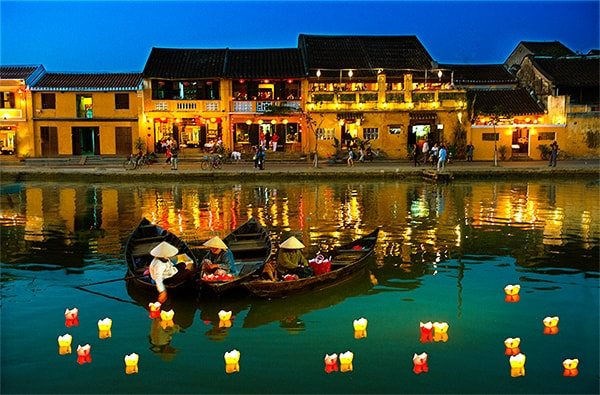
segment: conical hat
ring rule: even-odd
[[[301,243],[298,239],[293,236],[292,236],[280,244],[280,248],[289,249],[300,249],[305,248],[305,245]]]
[[[174,246],[170,244],[167,242],[163,241],[151,250],[150,253],[153,256],[157,257],[168,258],[174,256],[178,254],[178,249]]]
[[[203,245],[210,248],[216,248],[224,250],[228,249],[227,245],[217,236],[215,236],[204,243]]]

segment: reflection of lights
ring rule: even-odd
[[[462,239],[462,236],[461,227],[458,223],[454,228],[454,232],[456,236],[455,246],[458,247],[460,247]]]
[[[411,206],[410,210],[413,217],[420,218],[428,217],[429,215],[429,208],[427,203],[424,198],[419,198],[421,199],[414,200],[411,202]]]

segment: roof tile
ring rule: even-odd
[[[529,93],[523,88],[515,89],[487,90],[467,90],[467,100],[473,108],[474,114],[483,114],[488,115],[495,114],[499,115],[503,114],[508,115],[521,115],[540,114],[545,113],[543,109]]]
[[[46,90],[83,91],[102,90],[135,90],[140,89],[142,81],[142,75],[139,73],[46,73],[32,86],[32,90],[39,91]]]

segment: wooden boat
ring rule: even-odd
[[[250,293],[256,296],[266,298],[275,298],[284,297],[292,294],[316,290],[325,288],[342,283],[351,279],[356,274],[362,271],[367,265],[367,257],[373,254],[379,231],[379,227],[372,232],[360,238],[341,246],[326,254],[331,256],[331,270],[325,273],[295,280],[277,281],[273,281],[258,279],[246,282],[242,284]]]
[[[178,255],[172,259],[178,261],[192,262],[194,269],[198,267],[197,261],[192,251],[184,241],[174,234],[149,221],[148,219],[143,218],[127,240],[125,248],[125,257],[128,267],[127,278],[143,288],[156,291],[156,288],[149,275],[144,273],[153,259],[149,252],[162,241],[165,241],[176,247],[179,251]],[[192,275],[187,278],[174,281],[170,279],[166,279],[164,283],[168,291],[176,290],[181,291],[190,291],[198,287]]]
[[[208,290],[217,294],[221,294],[237,290],[245,290],[241,287],[241,284],[251,279],[260,272],[265,264],[269,259],[271,255],[272,245],[270,236],[268,230],[264,227],[254,218],[250,218],[247,222],[238,227],[223,239],[224,242],[232,252],[234,257],[235,263],[238,269],[239,275],[233,279],[215,280],[208,280],[205,276],[201,276],[201,284],[202,290]]]

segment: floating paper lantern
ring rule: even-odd
[[[509,361],[511,369],[511,377],[514,377],[525,376],[525,367],[526,357],[524,354],[520,353],[519,354],[512,356],[510,356]]]
[[[220,310],[218,314],[219,318],[219,328],[228,328],[232,326],[231,317],[232,317],[232,313],[233,312],[229,311]]]
[[[240,358],[240,353],[239,351],[234,349],[224,354],[225,366],[226,373],[230,373],[239,372],[240,370],[239,362]]]
[[[420,342],[424,343],[431,342],[433,339],[433,326],[432,322],[428,322],[426,323],[420,322]]]
[[[338,371],[338,355],[334,353],[333,355],[326,354],[324,358],[325,366],[325,371],[326,373],[330,373],[336,371]]]
[[[448,340],[448,336],[447,332],[449,327],[448,323],[444,322],[434,322],[433,325],[433,331],[434,329],[433,337],[433,341],[438,342],[445,342]]]
[[[59,354],[62,355],[71,354],[72,351],[71,346],[72,341],[72,337],[69,333],[58,337]]]
[[[546,317],[543,319],[543,323],[544,327],[543,333],[547,335],[553,335],[557,334],[559,331],[558,325],[559,319],[558,315],[553,317]]]
[[[520,285],[508,285],[504,287],[505,295],[505,301],[509,303],[514,303],[519,301],[520,299],[519,293],[520,289]]]
[[[168,311],[162,310],[161,310],[160,314],[161,320],[166,321],[172,321],[175,313],[174,312],[172,309]]]
[[[149,304],[149,317],[152,319],[159,318],[161,313],[161,303],[157,301],[158,302],[150,303]]]
[[[133,354],[125,355],[124,359],[125,363],[125,373],[128,374],[133,374],[138,373],[138,367],[139,355],[135,353],[131,353]]]
[[[351,351],[347,351],[347,352],[339,354],[340,370],[341,372],[345,372],[352,371],[353,369],[353,364],[352,366],[353,359],[353,355],[354,355]]]
[[[106,319],[99,320],[98,323],[99,334],[99,338],[102,339],[110,338],[113,335],[111,334],[112,320],[109,318],[104,318]]]
[[[514,356],[520,353],[520,349],[519,347],[521,339],[519,338],[507,338],[504,340],[505,350],[505,355],[510,356]]]
[[[413,372],[416,374],[425,373],[423,372],[428,372],[428,357],[427,353],[424,352],[420,354],[414,354],[413,359]]]
[[[368,323],[367,319],[363,318],[361,318],[357,320],[353,320],[354,334],[355,339],[367,338],[367,327]]]
[[[562,364],[563,364],[564,369],[563,374],[563,376],[568,377],[574,377],[578,375],[578,366],[579,360],[577,359],[565,359]]]
[[[80,364],[90,363],[92,362],[91,353],[91,347],[89,344],[83,345],[85,346],[78,345],[77,350],[77,362]]]
[[[79,326],[78,310],[77,308],[69,309],[67,308],[65,311],[65,326],[68,327]]]

